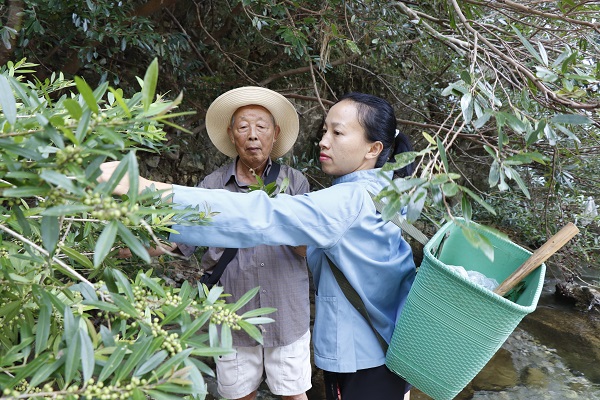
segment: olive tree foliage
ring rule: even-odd
[[[224,304],[222,288],[184,283],[179,287],[170,286],[154,274],[149,265],[148,247],[162,246],[175,223],[208,224],[213,213],[209,210],[186,208],[175,210],[155,189],[137,193],[137,151],[158,151],[164,147],[165,126],[174,124],[181,96],[170,102],[156,93],[158,62],[154,60],[139,83],[141,89],[130,97],[105,82],[94,89],[78,76],[69,81],[59,72],[42,81],[30,79],[37,66],[28,62],[9,63],[0,69],[0,399],[30,398],[97,399],[119,398],[146,399],[204,398],[206,390],[203,376],[214,374],[206,363],[207,358],[231,351],[231,329],[244,329],[259,342],[263,339],[255,324],[271,322],[264,316],[273,310],[259,309],[241,315],[235,314],[257,291],[250,291],[234,304]],[[97,183],[101,163],[110,160],[123,160],[110,182]],[[113,189],[126,174],[131,177],[132,192],[128,195],[112,197]],[[118,258],[119,249],[130,249],[138,261],[134,266]]]
[[[307,165],[314,165],[313,114],[323,114],[338,96],[353,89],[386,97],[396,109],[400,129],[411,135],[417,151],[398,160],[400,166],[414,156],[418,167],[414,177],[393,181],[382,195],[389,199],[388,214],[408,205],[410,220],[425,216],[436,225],[456,215],[501,224],[523,234],[521,238],[536,247],[568,221],[576,221],[583,232],[574,242],[581,265],[593,265],[598,253],[598,219],[594,199],[598,199],[598,15],[600,6],[596,2],[478,1],[325,1],[259,0],[198,1],[184,0],[128,2],[118,9],[113,2],[64,1],[57,16],[34,0],[10,1],[4,7],[0,37],[13,44],[12,58],[32,55],[51,71],[79,68],[80,75],[113,81],[129,81],[129,76],[158,55],[165,73],[164,89],[187,94],[180,107],[200,111],[192,116],[182,117],[178,122],[192,132],[192,137],[170,130],[183,143],[203,142],[203,113],[213,99],[226,90],[247,84],[271,87],[296,102],[305,123],[306,148],[300,157]],[[52,31],[49,40],[41,34]],[[484,241],[478,245],[491,250]],[[71,62],[74,53],[78,63]]]

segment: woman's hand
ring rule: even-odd
[[[110,162],[101,163],[100,168],[102,172],[98,179],[98,182],[108,182],[119,165],[121,161],[114,161]],[[126,194],[129,190],[129,177],[127,173],[114,189],[113,194],[120,195]]]
[[[152,181],[138,176],[138,189],[140,193],[145,189],[153,185],[156,190],[163,191],[162,196],[165,197],[171,194],[173,185],[160,182]],[[99,166],[102,172],[98,180],[100,182],[105,182],[109,181],[119,165],[120,161],[104,162]],[[127,172],[117,185],[113,191],[113,194],[120,195],[127,194],[130,188],[129,177]]]

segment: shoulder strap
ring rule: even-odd
[[[387,343],[375,328],[370,318],[363,301],[357,292],[350,284],[340,269],[332,262],[330,258],[326,255],[327,260],[334,275],[342,291],[346,297],[355,308],[365,319],[369,324],[376,336],[384,352],[387,352],[388,345]]]
[[[339,286],[346,297],[355,308],[366,320],[375,334],[384,352],[387,352],[388,344],[375,328],[366,309],[364,303],[354,288],[350,284],[340,269],[332,262],[330,258],[326,255],[327,260]],[[404,219],[400,219],[398,215],[396,215],[390,220],[395,224],[415,239],[424,245],[428,242],[428,238],[419,230]],[[376,195],[370,192],[369,193],[377,209],[381,213],[386,204],[376,199]]]
[[[206,284],[210,288],[216,284],[220,279],[226,267],[236,255],[238,250],[237,248],[226,248],[213,270],[211,274],[203,274],[199,282]],[[264,183],[266,185],[272,182],[275,182],[278,176],[281,167],[279,163],[273,162],[268,174],[265,176]]]

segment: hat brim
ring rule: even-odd
[[[275,122],[280,128],[280,132],[271,152],[271,157],[275,159],[281,157],[291,149],[297,139],[299,130],[299,119],[295,107],[282,95],[267,88],[252,86],[247,86],[233,89],[221,95],[214,100],[208,109],[206,115],[206,128],[209,138],[218,150],[229,157],[237,157],[237,152],[226,131],[230,125],[233,114],[240,107],[251,105],[259,105],[264,107],[273,115]]]

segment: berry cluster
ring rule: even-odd
[[[216,324],[225,324],[229,326],[232,330],[240,330],[241,328],[238,323],[241,319],[241,317],[222,304],[215,304],[213,305],[209,305],[204,308],[204,311],[212,311],[210,322]]]
[[[175,355],[180,352],[184,350],[179,340],[179,335],[176,333],[170,333],[163,329],[158,318],[154,318],[152,325],[152,334],[155,338],[160,336],[164,338],[164,340],[161,346],[164,349],[168,351],[171,356],[175,356]]]
[[[135,204],[130,207],[128,207],[122,203],[117,202],[114,198],[106,196],[104,197],[98,193],[94,193],[90,190],[88,190],[85,197],[82,201],[84,205],[93,206],[95,208],[91,211],[90,215],[94,218],[106,221],[116,219],[123,220],[121,221],[127,225],[131,222],[127,216],[130,212],[135,212],[139,210],[139,206]]]
[[[83,159],[81,155],[82,151],[82,148],[71,145],[57,151],[56,156],[56,163],[60,166],[71,163],[75,163],[79,165],[83,164]]]

